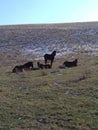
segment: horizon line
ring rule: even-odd
[[[51,23],[25,23],[21,24],[23,23],[15,24],[0,24],[0,26],[15,26],[28,25],[53,25],[57,24],[55,25],[64,24],[72,24],[85,23],[97,23],[98,21],[80,21],[78,22],[57,22],[53,23],[55,22]]]

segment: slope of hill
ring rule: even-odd
[[[0,54],[2,55],[6,54],[5,59],[7,58],[13,59],[17,59],[17,55],[18,56],[26,58],[29,57],[29,60],[33,58],[42,58],[43,54],[47,52],[47,53],[51,53],[53,50],[57,50],[57,56],[64,56],[71,53],[81,53],[94,54],[98,54],[98,22],[90,22],[88,23],[75,23],[55,24],[44,24],[36,25],[38,24],[32,25],[16,25],[4,26],[0,26]]]
[[[97,43],[98,39],[98,22],[94,23],[85,23],[65,24],[43,25],[29,25],[1,26],[0,29],[0,130],[98,130],[98,47]],[[41,63],[45,63],[42,59],[44,53],[53,51],[55,48],[57,51],[57,55],[54,61],[52,69],[38,69],[37,63],[37,59],[41,58]],[[23,70],[23,72],[17,73],[12,73],[12,69],[17,65],[20,65],[30,60],[33,60],[34,65],[37,69],[31,71]],[[68,68],[66,67],[62,69],[60,67],[66,59],[69,60],[74,58],[78,58],[78,63],[77,67]]]

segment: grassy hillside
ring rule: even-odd
[[[71,68],[59,69],[58,67],[65,59],[60,58],[58,59],[56,58],[52,69],[31,71],[26,71],[21,73],[15,74],[9,72],[9,66],[4,66],[0,67],[0,129],[3,130],[97,130],[98,128],[98,78],[97,80],[98,74],[98,56],[78,55],[74,55],[74,57],[78,57],[79,61],[77,67]],[[68,59],[72,58],[71,54]]]
[[[98,130],[98,41],[98,22],[93,22],[89,23],[80,23],[41,25],[26,25],[4,26],[0,26],[0,130]],[[11,73],[13,66],[23,64],[28,61],[33,61],[36,68],[38,59],[43,63],[43,54],[54,51],[52,50],[57,49],[57,54],[54,61],[53,67],[52,69],[40,70],[25,71],[20,73]],[[66,60],[71,60],[75,58],[78,58],[78,65],[77,67],[61,69],[58,67]]]

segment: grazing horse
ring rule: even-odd
[[[47,69],[51,68],[51,65],[49,64],[42,64],[39,62],[37,62],[38,68],[41,69]]]
[[[33,62],[28,62],[24,64],[23,63],[23,68],[26,70],[33,70]]]
[[[73,67],[77,66],[77,64],[78,60],[76,59],[73,61],[66,61],[62,64],[66,67]]]
[[[23,68],[24,70],[23,65],[18,65],[20,66],[15,66],[12,71],[12,73],[23,72]]]
[[[56,51],[54,51],[50,54],[46,54],[44,55],[45,63],[46,65],[48,60],[51,61],[51,68],[54,60],[55,54],[56,56]]]

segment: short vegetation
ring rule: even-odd
[[[78,66],[69,68],[66,67],[62,69],[58,67],[66,60],[62,58],[55,58],[52,69],[43,69],[37,70],[25,71],[18,73],[11,73],[13,68],[14,64],[5,64],[0,66],[0,130],[98,130],[98,56],[88,55],[74,55],[74,57],[78,57]],[[22,63],[21,59],[18,63]],[[68,57],[72,57],[71,55]]]

